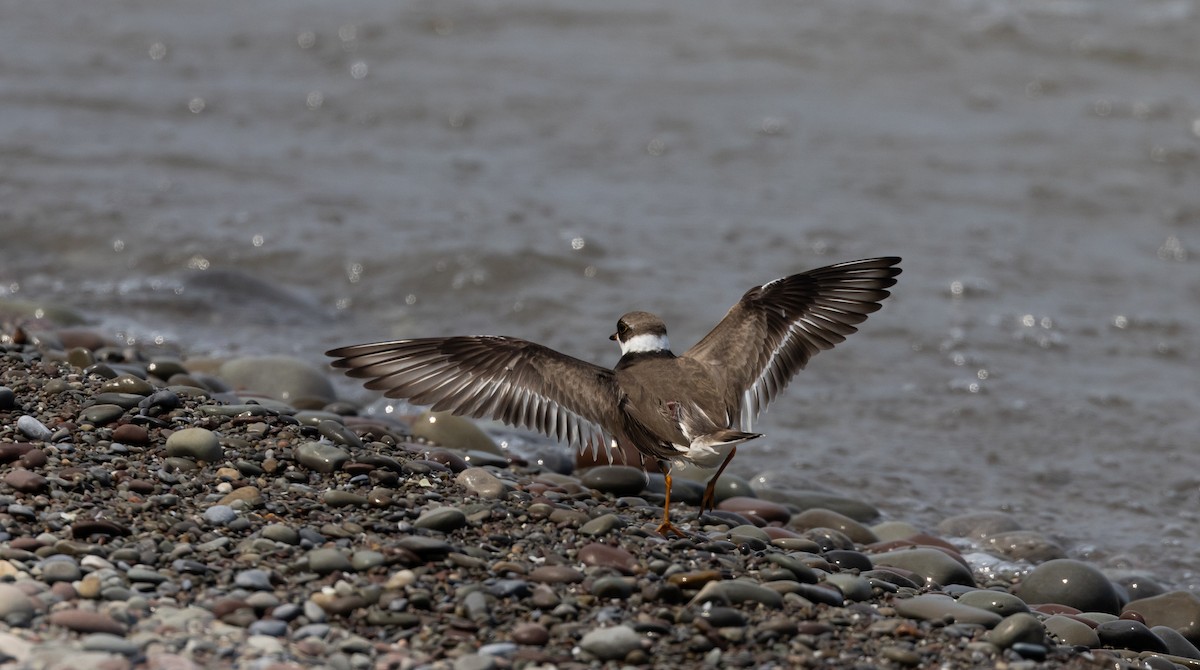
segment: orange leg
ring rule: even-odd
[[[706,511],[715,509],[715,485],[718,479],[734,456],[736,452],[736,446],[733,446],[714,476],[708,482],[706,486],[701,505],[701,515]]]
[[[657,532],[665,537],[670,533],[674,533],[681,537],[689,536],[683,531],[670,522],[669,509],[672,484],[672,480],[669,467],[665,462],[659,461],[659,467],[664,472],[666,491],[666,495],[664,503],[663,518],[662,523],[657,527]]]

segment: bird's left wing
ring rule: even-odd
[[[611,461],[612,427],[620,425],[618,410],[619,390],[612,371],[525,340],[500,335],[411,339],[341,347],[325,353],[334,358],[333,367],[345,369],[348,376],[367,380],[365,388],[383,391],[387,397],[401,398],[442,411],[479,418],[490,418],[534,430],[583,449],[590,448],[594,457],[602,447]]]

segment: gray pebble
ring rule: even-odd
[[[41,580],[46,583],[65,582],[71,582],[80,579],[82,575],[81,568],[73,558],[60,555],[44,561],[41,565]]]
[[[1024,643],[1040,645],[1045,641],[1045,630],[1040,620],[1032,614],[1025,612],[1019,612],[1005,618],[988,633],[987,640],[1001,649],[1007,649],[1018,643]]]
[[[872,585],[869,580],[853,574],[843,572],[830,574],[825,577],[826,582],[838,588],[846,600],[861,602],[869,601],[874,597]]]
[[[915,573],[926,580],[928,584],[946,585],[955,584],[974,586],[975,582],[969,569],[961,563],[940,550],[926,547],[908,548],[871,556],[873,565],[880,566],[898,567]]]
[[[795,576],[795,580],[802,583],[815,583],[820,580],[816,572],[799,558],[788,554],[772,553],[767,555],[768,561],[788,570]]]
[[[635,495],[646,489],[648,481],[647,475],[642,469],[621,465],[603,465],[591,468],[584,472],[581,478],[581,483],[591,489],[619,496],[626,495]]]
[[[471,420],[444,412],[424,412],[411,426],[412,435],[444,447],[463,451],[476,450],[503,456],[504,454],[491,438]]]
[[[168,581],[169,577],[149,568],[135,566],[130,568],[126,573],[126,577],[130,582],[139,583],[147,583],[158,584]]]
[[[1046,562],[1036,567],[1015,589],[1014,594],[1028,604],[1053,603],[1067,605],[1085,612],[1101,612],[1115,614],[1120,611],[1120,604],[1115,588],[1099,570],[1088,564],[1071,559],[1059,559]]]
[[[96,404],[88,407],[81,411],[79,415],[79,419],[80,423],[89,423],[98,426],[102,426],[118,419],[124,415],[125,409],[115,404]]]
[[[93,633],[83,636],[80,641],[81,648],[85,651],[113,653],[131,657],[140,654],[140,646],[135,642],[119,636],[107,633]]]
[[[894,602],[895,609],[901,616],[930,621],[951,621],[958,623],[978,624],[991,628],[1002,621],[1002,617],[997,614],[958,603],[948,596],[933,594],[924,594],[909,598],[899,599]]]
[[[472,493],[480,497],[490,499],[498,499],[504,495],[505,487],[503,481],[484,468],[480,467],[470,467],[460,472],[454,480]]]
[[[252,635],[265,635],[275,637],[286,637],[288,630],[288,626],[286,621],[275,619],[260,619],[250,624],[246,631]]]
[[[643,636],[624,624],[607,628],[600,628],[589,631],[580,641],[580,647],[601,660],[622,660],[631,652],[641,648]]]
[[[748,601],[759,603],[772,608],[781,608],[783,600],[782,595],[776,591],[751,582],[739,580],[708,581],[688,604],[694,606],[709,602],[714,602],[724,605],[737,604]]]
[[[581,526],[578,531],[580,534],[590,536],[599,536],[604,535],[612,531],[626,526],[625,520],[621,517],[612,513],[606,513],[590,520]]]
[[[465,451],[462,455],[465,461],[473,466],[480,467],[489,466],[503,468],[509,465],[508,459],[505,455],[500,455],[485,451],[472,449]]]
[[[239,571],[236,575],[234,581],[235,586],[252,590],[267,591],[273,590],[273,585],[268,571],[256,568]]]
[[[25,414],[17,419],[17,429],[23,435],[32,440],[48,441],[53,434],[51,430],[34,417]]]
[[[250,389],[286,402],[302,399],[319,399],[327,403],[335,400],[336,394],[331,382],[324,372],[299,359],[283,356],[237,358],[224,362],[218,370],[218,376],[236,388]]]
[[[1200,659],[1200,649],[1186,638],[1178,631],[1167,626],[1155,626],[1150,629],[1152,633],[1162,640],[1166,647],[1168,653],[1177,656],[1194,659]]]
[[[310,570],[319,574],[328,574],[336,571],[353,572],[353,566],[350,560],[342,550],[335,548],[319,548],[308,552],[307,559]]]
[[[0,584],[0,621],[4,622],[11,626],[24,627],[34,616],[34,602],[19,588],[10,584]]]
[[[1119,619],[1119,620],[1102,623],[1097,626],[1096,631],[1102,645],[1115,648],[1141,652],[1146,651],[1158,653],[1167,653],[1167,644],[1144,624],[1138,621],[1130,619]]]
[[[633,593],[636,585],[633,579],[629,578],[614,576],[606,576],[595,579],[591,588],[591,594],[602,599],[619,599],[623,600],[629,598]]]
[[[313,470],[323,473],[331,473],[341,468],[343,464],[350,460],[351,456],[349,452],[332,444],[310,441],[299,445],[294,451],[294,457],[297,462]]]
[[[1028,612],[1029,609],[1025,602],[1009,593],[985,589],[980,589],[962,594],[958,599],[959,603],[993,612],[1001,616],[1007,616],[1020,612]]]
[[[1044,620],[1043,624],[1047,632],[1053,639],[1061,644],[1091,648],[1098,648],[1100,644],[1099,636],[1092,627],[1080,621],[1061,615],[1053,615]]]
[[[204,428],[187,428],[173,432],[166,440],[166,454],[170,457],[190,458],[211,463],[219,462],[223,455],[218,436],[213,432]]]
[[[470,653],[457,657],[453,663],[453,670],[493,670],[498,667],[494,656],[478,653]]]
[[[122,374],[104,382],[100,388],[101,392],[127,393],[142,396],[147,396],[154,392],[154,387],[147,381],[131,374]]]
[[[358,550],[353,552],[350,560],[354,570],[362,572],[384,564],[386,557],[383,553],[372,550]]]
[[[1018,530],[994,534],[987,537],[983,543],[988,552],[1014,560],[1025,560],[1035,564],[1039,564],[1051,560],[1065,558],[1066,554],[1062,547],[1039,532],[1028,530]]]
[[[507,657],[512,655],[519,650],[519,645],[512,642],[497,642],[495,643],[486,644],[478,648],[478,653],[482,655],[497,657]]]
[[[870,522],[880,517],[879,509],[866,502],[822,491],[780,491],[755,485],[754,489],[759,498],[795,507],[801,511],[814,508],[822,508],[839,513],[861,523]],[[757,477],[751,481],[753,486]]]
[[[937,527],[937,531],[942,535],[975,539],[983,539],[1001,533],[1021,530],[1020,524],[1010,515],[1005,513],[988,511],[970,513],[953,516],[942,521]]]
[[[414,527],[447,532],[464,527],[467,523],[466,515],[459,509],[452,507],[439,507],[424,512],[413,523]]]
[[[225,526],[237,518],[237,513],[231,506],[218,504],[209,507],[204,511],[203,516],[204,520],[208,523],[215,526]]]
[[[356,448],[363,448],[363,442],[359,436],[341,422],[332,420],[321,420],[317,427],[320,434],[336,444]]]

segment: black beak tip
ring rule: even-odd
[[[608,339],[615,341],[619,338],[618,337],[617,333],[615,333],[611,335],[610,336]]]

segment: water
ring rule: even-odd
[[[161,340],[197,354],[287,352],[318,362],[329,346],[400,336],[482,333],[518,335],[606,365],[618,356],[607,336],[621,312],[644,308],[664,315],[678,349],[700,338],[746,288],[778,276],[838,261],[892,253],[906,258],[895,296],[846,344],[817,358],[757,426],[768,436],[740,452],[732,470],[749,477],[768,470],[778,487],[813,480],[878,503],[889,516],[930,524],[954,512],[1001,509],[1104,566],[1150,569],[1176,587],[1199,588],[1200,430],[1200,270],[1200,47],[1196,2],[946,1],[897,5],[887,0],[612,2],[583,7],[541,1],[359,2],[350,7],[319,2],[5,2],[0,3],[0,236],[0,297],[76,307],[106,330],[134,340]]]

